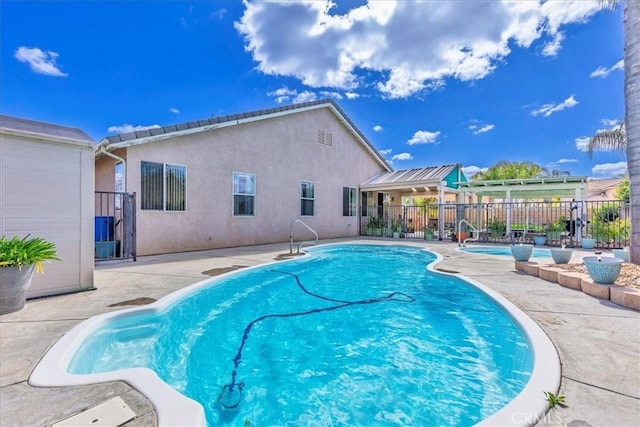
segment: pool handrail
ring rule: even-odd
[[[291,222],[290,229],[290,254],[293,254],[294,234],[294,226],[297,222],[301,224],[315,236],[315,241],[302,241],[298,242],[297,247],[297,251],[296,253],[300,254],[300,248],[303,243],[308,243],[315,244],[319,241],[319,236],[317,232],[310,226],[300,219],[297,219]]]
[[[458,226],[458,230],[460,230],[461,226],[465,224],[472,229],[472,233],[475,233],[475,237],[467,238],[464,239],[461,243],[459,238],[458,240],[458,246],[465,247],[467,241],[476,241],[479,239],[479,235],[480,233],[477,227],[476,227],[471,223],[465,219],[461,219],[463,220],[460,220]]]

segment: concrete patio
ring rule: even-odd
[[[152,405],[145,397],[123,382],[59,388],[39,388],[28,385],[29,375],[47,349],[75,325],[92,316],[121,308],[108,305],[143,297],[159,299],[175,290],[209,277],[210,270],[255,265],[273,261],[290,250],[288,243],[216,250],[138,258],[137,262],[109,262],[96,265],[94,291],[28,301],[24,310],[0,317],[0,423],[1,427],[50,425],[118,395],[137,415],[127,426],[156,426],[156,416]],[[456,243],[364,238],[357,241],[416,244],[428,247],[445,257],[435,268],[450,272],[457,272],[482,283],[503,295],[525,312],[545,330],[557,348],[562,364],[561,394],[565,396],[568,407],[554,409],[541,420],[535,420],[526,414],[513,414],[513,425],[564,425],[573,427],[584,426],[640,426],[640,313],[515,270],[513,259],[458,252]],[[330,240],[321,243],[343,242],[349,240]]]

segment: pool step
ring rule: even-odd
[[[112,427],[120,426],[136,417],[136,415],[121,398],[118,396],[107,401],[53,424],[52,427],[66,427],[89,426]]]

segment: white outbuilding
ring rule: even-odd
[[[27,298],[31,298],[93,289],[94,247],[94,140],[80,129],[7,116],[0,115],[0,235],[10,238],[14,236],[24,236],[41,237],[56,244],[59,260],[44,265],[44,274],[34,274]]]

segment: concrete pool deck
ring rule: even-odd
[[[0,317],[0,426],[38,426],[49,425],[118,396],[133,410],[137,417],[125,425],[132,426],[156,426],[156,417],[152,406],[146,398],[123,382],[116,382],[83,386],[48,388],[31,387],[27,381],[30,373],[49,347],[77,324],[91,316],[123,308],[108,305],[144,297],[158,299],[178,289],[209,277],[213,270],[251,266],[273,261],[290,250],[288,243],[144,257],[135,262],[107,262],[96,265],[94,291],[28,301],[24,310]],[[542,327],[557,348],[562,364],[561,394],[565,396],[568,407],[553,409],[537,425],[602,426],[638,426],[640,417],[640,313],[517,271],[511,258],[458,252],[456,243],[362,238],[354,240],[391,244],[415,244],[431,248],[445,258],[434,268],[449,272],[458,272],[487,286],[509,299]],[[513,414],[513,425],[535,424],[531,414]],[[319,243],[349,242],[353,240],[337,239]]]

